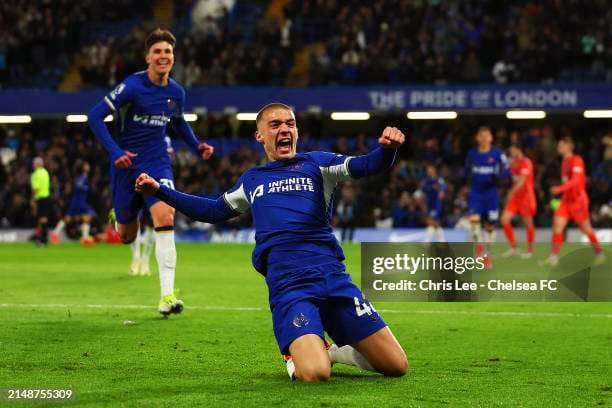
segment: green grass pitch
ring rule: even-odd
[[[89,248],[69,244],[41,249],[24,244],[0,245],[0,388],[72,388],[76,396],[69,404],[80,406],[234,406],[280,407],[531,406],[591,406],[612,404],[612,303],[379,303],[375,304],[406,350],[411,366],[409,375],[396,380],[344,366],[334,366],[331,381],[321,384],[290,383],[274,341],[264,279],[250,267],[250,245],[179,244],[176,284],[187,307],[182,315],[163,319],[155,312],[159,294],[158,277],[128,277],[130,251],[127,247],[101,245]],[[359,246],[347,246],[348,268],[358,280]],[[0,406],[24,406],[20,403],[0,400]]]

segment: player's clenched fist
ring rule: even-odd
[[[160,186],[158,182],[147,174],[145,173],[141,173],[136,180],[135,187],[135,191],[142,194],[147,195],[153,195],[159,190]]]
[[[398,129],[394,127],[386,127],[378,141],[380,145],[384,148],[397,148],[403,144],[405,140],[405,135]]]
[[[123,155],[118,158],[114,161],[115,167],[119,169],[126,169],[132,166],[132,159],[139,155],[136,154],[126,150]]]
[[[214,147],[204,142],[199,144],[198,149],[198,150],[200,154],[204,160],[207,160],[213,155],[214,151]]]

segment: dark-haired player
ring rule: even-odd
[[[145,206],[151,214],[155,230],[156,256],[159,268],[161,298],[158,309],[161,314],[180,313],[184,304],[174,295],[174,279],[176,263],[176,252],[174,236],[174,209],[155,197],[144,197],[134,192],[135,181],[140,173],[147,172],[169,188],[175,188],[170,158],[167,153],[164,138],[169,124],[195,153],[208,160],[214,149],[206,143],[200,143],[183,117],[185,102],[185,90],[169,76],[174,60],[175,37],[168,30],[156,29],[145,40],[145,55],[147,70],[130,75],[89,112],[89,126],[109,153],[111,161],[111,171],[113,198],[113,205],[118,223],[117,227],[122,241],[127,244],[133,242],[138,232],[138,211]],[[115,141],[102,121],[110,113],[117,114],[121,128],[120,134]]]
[[[144,173],[137,179],[136,190],[163,200],[194,219],[212,223],[225,221],[251,209],[256,232],[253,265],[265,277],[268,288],[274,331],[281,353],[285,354],[289,376],[306,381],[320,381],[329,379],[332,363],[350,364],[391,376],[404,376],[408,365],[405,353],[381,317],[346,273],[343,252],[332,232],[330,224],[332,208],[332,194],[338,182],[383,172],[392,166],[398,147],[404,142],[404,135],[396,128],[386,127],[379,139],[379,147],[366,155],[351,157],[325,152],[296,153],[298,131],[294,112],[287,105],[276,103],[263,107],[257,117],[256,140],[263,145],[268,161],[266,165],[252,168],[243,174],[234,187],[215,201],[174,191]],[[325,332],[336,342],[327,350],[325,342]]]
[[[493,136],[489,127],[480,127],[476,134],[477,147],[468,151],[466,162],[466,175],[470,183],[470,190],[468,198],[469,216],[472,239],[477,244],[477,255],[483,255],[489,245],[495,242],[495,226],[499,218],[499,201],[498,184],[499,180],[510,176],[507,159],[502,150],[492,145]],[[487,254],[486,259],[487,265],[490,261]],[[481,224],[484,229],[484,235],[481,231]]]

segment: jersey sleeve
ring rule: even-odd
[[[325,184],[331,184],[335,185],[336,183],[350,179],[351,175],[348,164],[352,157],[334,153],[317,151],[318,152],[313,152],[307,153],[318,165],[322,175]]]
[[[229,190],[223,194],[223,198],[227,204],[234,212],[242,214],[246,212],[250,207],[250,203],[246,194],[243,181],[244,175],[239,178],[239,179],[235,185]]]
[[[501,178],[509,178],[511,177],[511,173],[509,163],[507,157],[503,151],[499,150],[498,153],[499,155],[498,160],[499,158],[498,177]]]
[[[438,182],[440,190],[440,192],[446,192],[447,190],[447,186],[445,181],[441,176],[439,179],[438,177]]]
[[[109,93],[103,98],[104,101],[113,112],[118,110],[124,105],[132,100],[134,92],[134,87],[132,83],[129,78],[123,82],[118,85]]]
[[[581,157],[577,156],[574,156],[574,157],[571,164],[571,174],[572,176],[585,173],[585,167],[584,162]]]

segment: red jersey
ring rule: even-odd
[[[560,192],[562,192],[562,201],[571,202],[582,200],[587,197],[586,186],[586,171],[583,159],[578,155],[573,155],[563,159],[561,172],[563,184],[560,187]]]
[[[510,199],[519,200],[535,199],[534,184],[534,174],[532,161],[527,157],[522,157],[522,158],[513,160],[511,164],[511,170],[515,184],[520,176],[525,176],[525,181],[521,187],[513,195]]]

